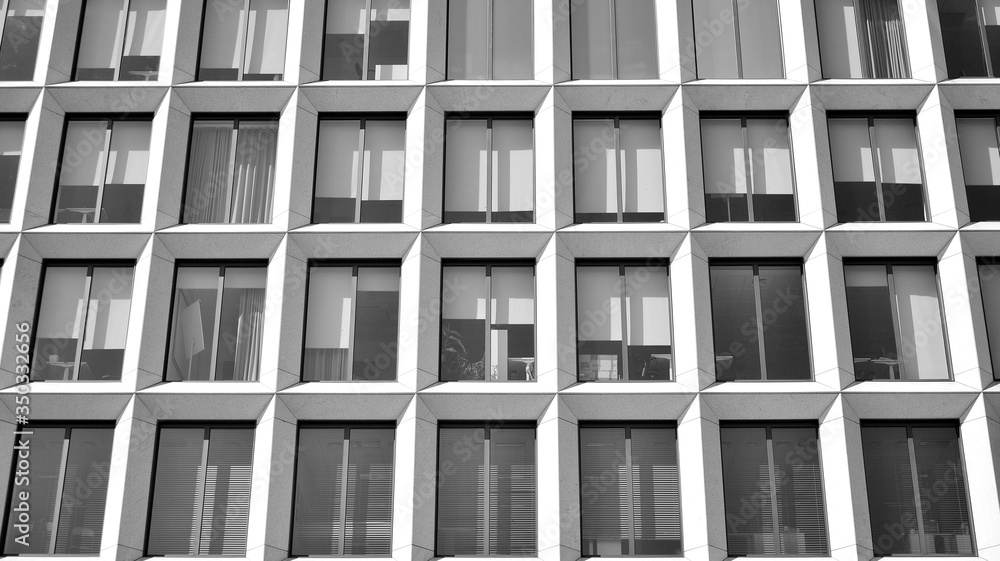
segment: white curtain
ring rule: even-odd
[[[184,222],[189,223],[226,223],[226,210],[232,183],[232,172],[231,165],[233,134],[232,123],[228,122],[196,123],[192,134],[184,213]]]
[[[265,289],[243,289],[241,296],[234,364],[234,380],[243,381],[252,381],[257,379],[257,375],[260,369],[260,361],[265,303]]]
[[[271,219],[278,124],[266,123],[240,124],[237,146],[232,208],[229,219],[229,223],[268,223]]]

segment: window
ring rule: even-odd
[[[177,267],[173,305],[174,310],[167,368],[167,381],[193,380],[219,380],[256,381],[259,371],[265,303],[266,266],[226,265],[220,266],[183,265]]]
[[[971,526],[959,440],[959,431],[957,426],[862,424],[861,431],[874,551],[876,556],[899,554],[908,555],[975,555],[972,541]]]
[[[133,267],[126,266],[47,266],[44,270],[33,353],[32,377],[36,380],[121,380],[133,285]]]
[[[533,222],[534,194],[533,132],[531,119],[501,118],[451,119],[446,120],[445,197],[445,222]]]
[[[21,120],[0,120],[0,223],[10,223],[12,208],[15,191],[20,158],[22,153],[25,122]]]
[[[592,222],[663,222],[665,189],[660,118],[615,117],[611,118],[579,118],[574,120],[575,219],[577,223]]]
[[[798,426],[791,424],[756,426],[742,425],[724,425],[720,428],[728,549],[728,556],[828,556],[828,551],[816,426]]]
[[[658,79],[655,13],[654,0],[586,0],[570,3],[572,79]]]
[[[737,78],[754,79],[784,78],[782,59],[781,35],[779,26],[777,0],[693,0],[697,69],[699,78],[733,79]]]
[[[938,2],[939,14],[949,78],[974,77],[1000,77],[1000,0],[943,0]]]
[[[6,5],[0,0],[5,18],[0,18],[0,38],[0,81],[33,81],[42,22],[46,3],[42,0],[7,0]]]
[[[1000,149],[998,149],[998,126],[995,116],[961,117],[956,119],[958,138],[965,181],[969,212],[971,221],[993,221],[1000,220]]]
[[[536,494],[535,427],[516,427],[506,421],[503,428],[493,428],[489,425],[441,426],[438,437],[438,479],[436,556],[485,555],[505,555],[531,557],[536,556]]]
[[[898,79],[910,78],[910,72],[902,14],[896,0],[816,0],[816,7],[823,74],[825,78],[865,78]]]
[[[713,325],[717,380],[810,380],[811,374],[805,300],[801,265],[776,263],[721,263],[710,264]]]
[[[706,221],[711,222],[733,222],[796,221],[794,186],[787,118],[708,117],[701,120],[702,146],[706,200]]]
[[[100,553],[114,432],[113,427],[57,427],[42,425],[32,427],[22,435],[15,435],[14,462],[30,460],[30,469],[25,467],[13,473],[6,529],[5,555],[58,554],[66,555],[87,554],[95,556]]]
[[[183,217],[185,223],[270,223],[272,211],[278,132],[278,120],[194,120],[192,126]]]
[[[580,426],[580,454],[582,553],[584,557],[636,555],[682,556],[681,538],[679,480],[676,429],[672,428],[637,425],[626,426]]]
[[[75,66],[75,80],[95,80],[148,81],[157,79],[165,26],[166,0],[88,0],[85,4],[79,46]]]
[[[283,74],[288,12],[288,0],[228,0],[224,5],[206,1],[198,76],[198,80],[247,81],[282,81]]]
[[[151,133],[151,121],[67,120],[53,217],[53,223],[139,223],[147,174]]]
[[[846,291],[855,373],[858,380],[901,380],[950,379],[941,306],[939,299],[935,265],[927,264],[845,264]]]
[[[372,266],[314,266],[310,268],[308,306],[302,374],[303,381],[360,381],[395,380],[397,371],[399,312],[400,267],[396,266]]]
[[[319,130],[313,215],[313,223],[398,223],[402,221],[402,208],[405,166],[405,119],[327,119],[319,121]]]
[[[668,264],[651,260],[644,264],[591,264],[578,266],[576,276],[578,377],[579,381],[609,381],[670,380],[672,359]]]
[[[370,426],[350,427],[331,427],[307,426],[299,429],[292,545],[292,556],[321,555],[342,555],[349,556],[372,555],[387,557],[391,555],[394,437],[394,428]]]
[[[442,381],[474,380],[479,381],[534,381],[536,372],[534,354],[534,267],[530,265],[445,265],[442,269],[442,304],[441,365],[440,376]]]
[[[324,44],[322,80],[407,80],[407,67],[410,9],[410,0],[327,0],[326,33]]]
[[[877,117],[843,117],[828,120],[838,222],[869,221],[925,221],[925,208],[921,161],[913,118]]]
[[[253,427],[177,427],[160,427],[153,485],[153,494],[149,523],[146,554],[150,556],[183,555],[245,555],[251,486],[254,431]]]
[[[1000,380],[1000,259],[996,258],[979,259],[978,268],[988,335],[990,352],[994,377]]]
[[[520,80],[533,78],[532,41],[532,0],[450,0],[448,8],[448,60],[447,75],[449,80]]]

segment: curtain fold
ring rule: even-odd
[[[184,219],[185,223],[222,223],[226,221],[226,207],[232,183],[230,165],[233,131],[231,124],[212,124],[203,126],[195,125],[193,130],[190,151],[191,155],[187,180],[187,195],[185,200]]]
[[[260,360],[265,302],[265,289],[245,289],[241,295],[239,319],[234,364],[234,380],[247,381],[256,380],[260,365]]]
[[[277,123],[261,123],[257,124],[241,124],[237,144],[236,163],[234,172],[233,201],[229,219],[229,223],[266,223],[270,221],[272,209],[274,174],[276,159]]]
[[[867,76],[874,78],[910,78],[910,72],[907,57],[905,38],[901,16],[896,0],[863,0],[859,3],[864,28],[861,41],[866,43],[867,59],[861,62],[868,67]]]
[[[351,372],[348,362],[348,348],[306,348],[304,353],[303,380],[308,381],[349,381]]]

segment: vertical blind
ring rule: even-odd
[[[871,78],[902,79],[910,77],[910,71],[902,15],[896,0],[824,0],[816,3],[823,72],[825,78]]]
[[[153,497],[146,554],[152,555],[245,555],[249,510],[254,428],[211,428],[163,427],[160,431],[153,487]]]

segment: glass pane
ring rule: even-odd
[[[309,291],[303,367],[303,381],[349,380],[348,358],[352,335],[351,313],[353,292],[353,276],[351,267],[311,267],[309,274]]]
[[[990,346],[994,376],[1000,379],[1000,262],[979,265],[979,276]]]
[[[904,31],[897,0],[860,0],[859,5],[859,17],[863,33],[862,54],[868,66],[867,78],[910,78]]]
[[[678,461],[676,446],[676,431],[672,429],[632,428],[631,433],[631,465],[635,545],[635,555],[682,555]]]
[[[107,223],[140,223],[144,188],[146,183],[151,131],[151,122],[123,121],[113,125],[106,179],[101,205],[100,221]]]
[[[319,129],[315,186],[315,198],[313,214],[313,223],[354,223],[356,214],[356,199],[358,195],[359,173],[360,121],[352,120],[328,120],[319,122]]]
[[[405,121],[367,121],[365,128],[365,143],[361,214],[361,222],[400,222],[402,218],[402,206],[405,166]]]
[[[247,536],[247,527],[251,486],[252,457],[254,429],[212,429],[207,458],[203,507],[200,519],[201,533],[198,555],[244,555]]]
[[[995,77],[1000,76],[1000,0],[979,0],[982,7],[983,20],[987,46],[991,63],[991,76]]]
[[[250,0],[241,0],[230,4],[222,9],[214,9],[210,4],[205,11],[203,27],[199,73],[199,80],[238,80],[241,66],[247,30],[247,13],[246,4]]]
[[[371,24],[369,36],[369,45],[367,80],[405,80],[407,76],[407,62],[410,12],[410,0],[371,0]]]
[[[751,79],[784,78],[782,63],[781,36],[778,19],[777,0],[756,0],[752,2],[737,2],[739,22],[740,44],[742,54],[743,78]]]
[[[29,81],[33,79],[41,29],[45,8],[39,4],[38,0],[9,0],[7,8],[2,40],[0,40],[0,81]]]
[[[486,120],[448,120],[446,125],[445,202],[446,222],[485,222],[487,206],[487,172],[488,130]]]
[[[9,222],[10,218],[23,142],[24,121],[0,121],[0,222]]]
[[[776,505],[772,501],[772,488],[766,429],[762,427],[722,427],[721,432],[722,464],[725,501],[728,553],[733,556],[760,555],[774,555],[777,550],[774,537],[776,522],[773,509]]]
[[[217,307],[220,289],[220,271],[218,267],[182,267],[177,270],[172,335],[167,371],[167,381],[190,380],[209,380],[215,343],[215,331]]]
[[[628,379],[659,380],[669,380],[671,376],[671,327],[668,280],[665,268],[653,267],[631,267],[625,267],[625,296],[628,333]]]
[[[493,222],[510,221],[532,221],[534,204],[534,171],[532,122],[528,120],[495,120],[493,124],[492,179],[493,188],[491,209]]]
[[[628,496],[628,466],[626,452],[626,429],[618,427],[580,428],[580,469],[581,503],[582,556],[610,556],[629,555],[630,518]]]
[[[966,184],[972,186],[1000,186],[1000,151],[997,139],[997,127],[994,118],[958,118],[956,122],[963,170]]]
[[[530,557],[536,555],[536,513],[535,430],[531,428],[512,429],[494,429],[490,431],[490,471],[489,544],[488,555],[512,555]]]
[[[123,0],[88,0],[85,5],[76,65],[76,80],[115,80],[116,65],[120,57],[125,20]]]
[[[107,166],[108,144],[110,140],[107,129],[108,121],[69,121],[66,127],[66,135],[60,169],[59,189],[55,219],[55,223],[94,223],[96,219],[96,209],[98,192],[104,181]]]
[[[616,135],[614,120],[574,120],[574,160],[575,210],[577,222],[617,221],[618,204],[617,200],[618,176],[616,158]]]
[[[706,196],[706,218],[708,222],[747,221],[749,217],[747,197],[746,165],[742,124],[739,119],[702,119],[701,124],[702,152],[704,171],[704,181]]]
[[[791,157],[787,119],[749,119],[747,123],[747,134],[750,153],[754,210],[754,221],[795,221],[795,206]]]
[[[484,364],[486,332],[486,280],[484,267],[463,267],[449,266],[442,269],[442,302],[441,367],[440,376],[442,381],[469,380],[486,380]]]
[[[757,305],[755,293],[753,266],[711,266],[711,288],[716,371],[718,380],[761,380],[760,347],[758,340],[757,317]]]
[[[912,432],[924,530],[925,554],[930,555],[973,555],[970,518],[957,431],[954,427],[913,427]]]
[[[394,380],[396,376],[396,367],[398,348],[400,269],[395,267],[363,267],[358,270],[357,308],[355,315],[356,333],[354,339],[355,345],[353,371],[355,380]]]
[[[324,45],[322,79],[327,80],[360,80],[363,76],[363,59],[365,44],[366,23],[365,0],[327,0],[326,35]]]
[[[502,80],[533,79],[533,53],[532,4],[531,0],[502,0],[493,2],[493,79]]]
[[[885,265],[852,265],[844,267],[846,283],[846,292],[855,372],[858,380],[875,379],[900,379],[896,332]]]
[[[342,555],[341,545],[342,521],[340,515],[344,476],[344,429],[334,428],[301,428],[299,432],[295,482],[295,494],[294,525],[292,533],[292,555],[298,556],[313,555]]]
[[[870,517],[875,555],[910,554],[920,554],[921,550],[918,532],[910,455],[905,427],[883,427],[870,426],[861,428]]]
[[[256,267],[252,268],[226,268],[219,324],[219,341],[216,364],[216,380],[256,381],[260,366],[260,355],[265,304],[266,267]]]
[[[621,136],[621,154],[623,178],[623,212],[628,213],[659,215],[657,221],[662,221],[664,189],[662,145],[659,122],[654,120],[622,120],[620,124]]]
[[[924,220],[924,215],[920,159],[912,119],[875,119],[875,138],[887,220]]]
[[[184,201],[183,219],[184,223],[224,223],[228,221],[233,175],[233,151],[236,132],[232,121],[202,121],[193,123]]]
[[[828,553],[817,430],[813,428],[784,428],[774,427],[771,432],[777,497],[779,507],[780,547],[775,554],[824,556]]]
[[[493,267],[491,273],[491,324],[490,381],[506,381],[510,380],[531,381],[535,380],[534,341],[534,272],[532,267]]]
[[[55,548],[55,553],[68,554],[85,554],[98,555],[101,550],[101,537],[104,520],[105,501],[107,496],[114,430],[110,428],[72,428],[66,462]]]
[[[90,290],[89,307],[80,366],[79,379],[112,379],[116,380],[121,378],[129,317],[133,284],[133,270],[130,266],[116,268],[94,268]]]
[[[822,67],[824,78],[864,78],[861,51],[859,46],[858,23],[858,15],[855,10],[855,0],[823,0],[815,3],[818,26]]]
[[[486,475],[484,465],[485,430],[481,428],[440,428],[438,436],[438,463],[439,475],[437,479],[436,554],[441,556],[458,555],[485,555],[487,550],[484,532],[485,525],[484,500],[486,493]]]
[[[947,64],[949,78],[972,77],[980,77],[987,76],[982,40],[977,14],[977,0],[950,0],[938,3],[941,29]]]
[[[233,196],[232,206],[228,223],[270,223],[271,217],[278,134],[278,121],[264,122],[244,122],[239,123],[238,141],[235,158]]]
[[[203,505],[205,472],[204,458],[207,450],[206,432],[205,428],[189,428],[172,427],[159,429],[158,450],[153,483],[153,494],[147,550],[148,555],[194,555],[199,553],[197,545],[200,532],[201,513],[198,508]]]
[[[570,3],[572,79],[614,79],[613,42],[610,3],[602,1],[588,1]]]
[[[875,182],[873,156],[867,119],[830,119],[828,123],[832,158],[834,171],[834,180],[838,182]],[[912,131],[912,120],[910,126]]]
[[[615,11],[617,62],[619,79],[654,79],[658,77],[656,38],[656,18],[653,0],[614,0]]]
[[[40,428],[30,428],[34,433],[28,437],[30,477],[12,477],[10,504],[7,515],[6,540],[4,550],[5,554],[49,554],[55,525],[55,513],[59,496],[58,492],[65,447],[68,443],[66,439],[66,428]],[[22,525],[19,520],[24,512],[27,521]],[[26,500],[21,500],[22,493],[26,493]]]
[[[377,555],[387,557],[391,554],[394,429],[350,429],[350,453],[348,467],[347,502],[346,507],[348,515],[345,536],[345,555]]]
[[[447,78],[455,80],[489,79],[488,72],[489,67],[487,50],[489,38],[488,30],[489,16],[488,12],[489,0],[453,0],[448,3],[448,61]]]
[[[576,285],[577,299],[578,377],[580,381],[593,380],[608,380],[617,381],[622,379],[622,332],[623,328],[621,302],[623,287],[618,267],[579,267],[577,271]]]
[[[806,321],[805,302],[801,268],[797,266],[759,266],[759,277],[766,370],[768,379],[790,379],[807,380],[811,378],[810,371],[808,328]]]
[[[942,320],[935,272],[933,266],[893,266],[892,271],[899,317],[903,372],[904,379],[946,379],[950,378],[944,339],[944,328]]]
[[[739,77],[736,53],[735,32],[735,24],[732,12],[733,4],[732,0],[693,0],[696,47],[696,60],[698,77],[702,79],[717,78],[727,78],[734,79]]]
[[[76,361],[80,340],[83,334],[83,326],[88,286],[87,267],[51,267],[46,268],[34,345],[32,375],[34,379],[49,380],[73,380],[78,365]]]
[[[288,0],[251,0],[248,25],[244,71],[244,80],[281,80],[283,71],[288,13]]]
[[[166,13],[166,0],[130,0],[127,18],[124,45],[124,54],[121,64],[119,80],[154,80],[158,79],[159,63],[163,43]]]

